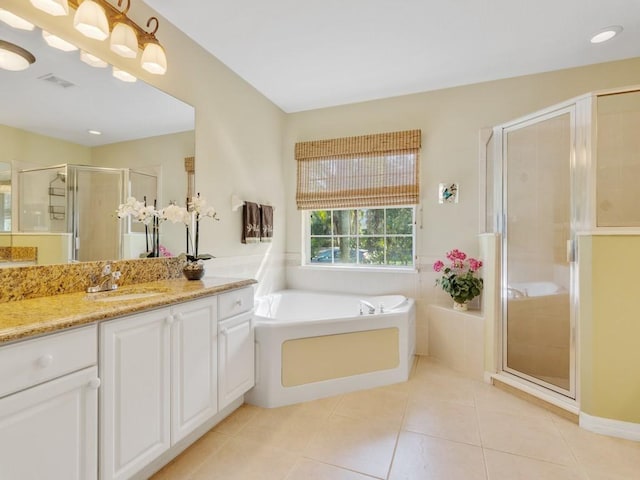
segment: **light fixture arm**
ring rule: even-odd
[[[126,15],[130,8],[130,0],[126,0],[126,5],[124,9],[122,9],[121,13],[126,16]],[[122,6],[123,0],[118,0],[118,1],[117,5],[119,9]]]

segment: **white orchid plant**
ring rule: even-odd
[[[134,220],[145,224],[146,252],[141,255],[143,257],[158,257],[160,249],[159,240],[159,223],[162,220],[156,207],[156,201],[151,205],[147,205],[146,196],[142,202],[133,197],[129,197],[124,204],[120,204],[116,212],[118,218],[123,218],[130,217]],[[149,248],[150,238],[151,236],[151,248]]]
[[[185,225],[187,233],[186,258],[189,262],[196,262],[200,260],[207,260],[215,257],[209,254],[199,254],[199,223],[204,217],[219,221],[215,207],[208,206],[206,200],[198,195],[187,200],[187,207],[171,204],[158,211],[155,200],[153,206],[147,205],[146,198],[142,203],[134,197],[129,197],[125,203],[120,205],[117,210],[117,217],[122,218],[129,217],[145,224],[145,232],[148,236],[148,228],[151,224],[152,248],[149,254],[148,238],[147,247],[148,254],[143,255],[150,257],[158,256],[160,248],[158,230],[159,224],[164,221],[169,221],[173,223],[181,223]],[[195,240],[191,234],[193,229],[195,233]]]
[[[160,213],[163,219],[171,221],[173,223],[181,223],[185,224],[187,232],[187,244],[186,257],[189,262],[196,262],[199,260],[207,260],[215,257],[209,254],[199,254],[199,229],[200,221],[205,218],[210,218],[216,221],[220,220],[214,207],[208,206],[206,201],[198,192],[197,196],[187,199],[187,207],[183,207],[175,205],[170,205],[162,210]],[[195,240],[192,239],[191,230],[195,230]]]

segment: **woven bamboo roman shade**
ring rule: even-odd
[[[296,143],[295,148],[295,155],[297,162],[297,191],[296,196],[297,206],[299,210],[367,207],[417,204],[419,200],[419,152],[421,145],[421,130],[416,130],[405,131]]]

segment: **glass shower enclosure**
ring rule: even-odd
[[[587,94],[494,128],[486,144],[486,166],[485,231],[499,233],[501,241],[500,267],[501,271],[500,347],[500,370],[572,399],[577,397],[576,329],[580,315],[577,238],[581,234],[623,235],[640,231],[640,191],[636,186],[640,173],[640,88],[630,87]]]
[[[65,164],[47,167],[22,170],[18,173],[19,203],[19,231],[25,233],[54,233],[71,235],[71,254],[68,261],[81,261],[110,260],[123,258],[123,237],[122,224],[116,216],[116,209],[133,190],[154,199],[157,195],[157,182],[156,177],[127,169]]]
[[[534,382],[571,398],[575,398],[575,344],[573,336],[575,320],[572,289],[575,275],[574,241],[575,237],[573,186],[576,117],[575,106],[569,105],[547,111],[494,128],[492,141],[497,160],[491,166],[494,172],[492,183],[495,191],[489,207],[497,213],[496,222],[498,231],[502,234],[502,367],[504,371]]]

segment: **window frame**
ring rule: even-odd
[[[418,205],[390,205],[381,206],[342,208],[321,208],[301,211],[302,217],[302,251],[301,266],[316,269],[355,270],[361,271],[408,272],[417,272],[416,246],[417,240],[417,219]],[[387,238],[392,237],[407,238],[412,238],[412,263],[406,266],[382,264],[371,264],[357,263],[359,259],[356,254],[356,263],[331,263],[311,262],[311,237],[333,239],[347,236],[357,238],[356,251],[360,248],[359,238],[383,237]],[[334,235],[332,231],[331,235],[311,235],[311,213],[315,211],[337,211],[354,210],[358,211],[365,210],[384,210],[386,226],[386,209],[405,209],[410,208],[412,212],[411,234],[389,234],[385,233],[379,234],[361,235],[358,231],[353,235]],[[385,248],[385,263],[387,253]]]

